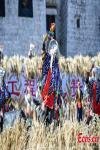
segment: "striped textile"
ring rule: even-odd
[[[49,90],[49,94],[53,92],[54,91],[59,91],[60,85],[60,81],[59,83],[60,79],[60,75],[58,62],[58,58],[56,56],[53,61],[52,68],[52,72],[50,84]],[[50,63],[51,57],[49,53],[46,53],[46,55],[45,59],[43,63],[42,72],[42,89],[44,87],[46,80],[48,72],[50,68]]]

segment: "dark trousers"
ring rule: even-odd
[[[51,124],[54,119],[54,109],[51,109],[47,107],[46,110],[46,125],[47,125]]]
[[[0,116],[0,132],[4,131],[3,130],[3,118],[4,117]]]
[[[77,106],[77,118],[78,122],[82,121],[82,108],[78,108]]]

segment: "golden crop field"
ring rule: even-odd
[[[86,142],[78,142],[78,134],[82,132],[82,136],[96,136],[100,138],[100,119],[96,116],[96,123],[94,120],[89,124],[91,125],[86,125],[84,121],[79,124],[75,119],[74,121],[70,120],[62,121],[62,128],[61,126],[54,128],[53,124],[52,123],[50,127],[45,127],[44,125],[37,122],[38,121],[33,121],[32,126],[28,131],[26,126],[23,122],[19,123],[16,123],[14,127],[4,130],[0,135],[0,150],[99,150],[100,148],[100,139],[98,143]],[[21,74],[23,66],[26,71],[26,75],[28,79],[32,74],[35,78],[37,75],[41,76],[42,58],[37,56],[36,56],[30,60],[30,59],[26,57],[18,56],[9,57],[5,56],[3,62],[3,66],[7,73],[8,76],[11,73],[15,73],[19,76]],[[73,58],[69,57],[69,58],[60,57],[59,59],[59,63],[60,71],[68,73],[77,75],[78,74],[84,76],[87,70],[88,71],[91,67],[94,62],[96,66],[100,66],[100,52],[97,56],[90,58],[92,57],[86,56],[87,57],[80,56],[76,56]],[[90,131],[93,134],[89,135]]]

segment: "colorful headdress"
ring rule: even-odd
[[[56,31],[55,30],[55,26],[56,27],[55,23],[51,23],[50,30],[52,32]]]

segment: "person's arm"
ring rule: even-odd
[[[45,42],[44,40],[42,47],[42,50],[43,52],[46,51]]]
[[[81,99],[83,99],[83,93],[81,89]]]

